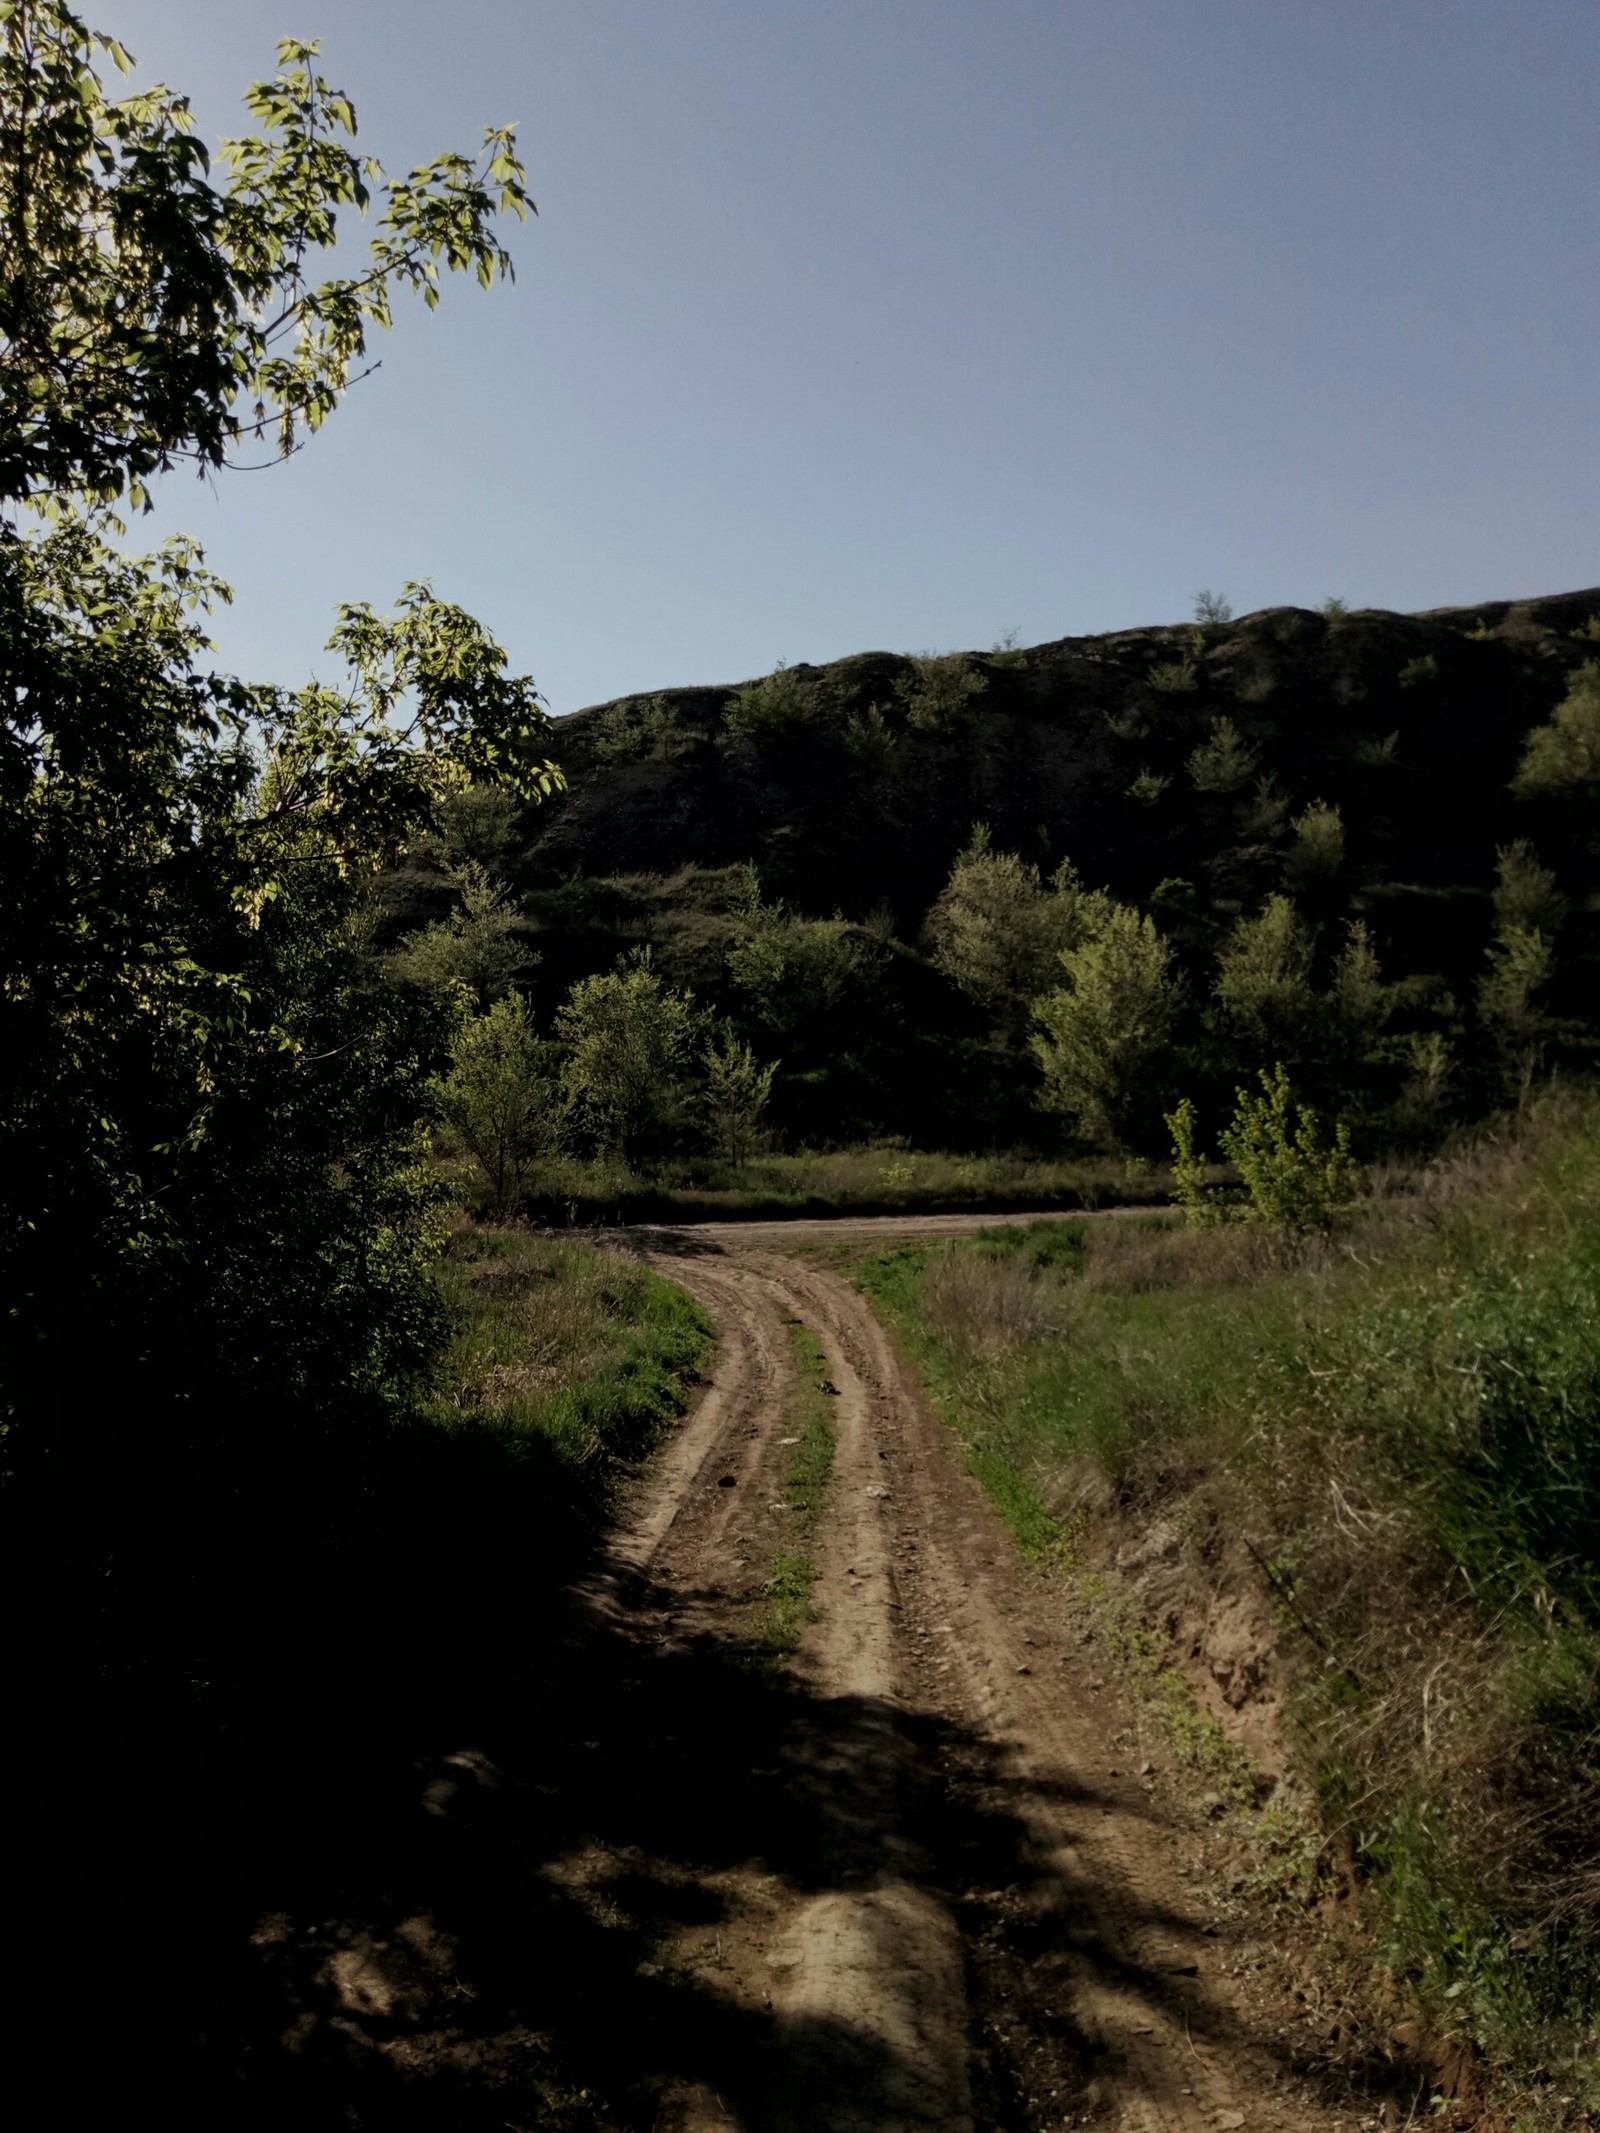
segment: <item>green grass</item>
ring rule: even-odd
[[[584,1243],[515,1231],[473,1228],[453,1237],[439,1273],[454,1331],[419,1419],[436,1429],[489,1442],[504,1456],[553,1462],[575,1494],[601,1500],[616,1466],[642,1458],[687,1405],[688,1391],[715,1338],[708,1320],[693,1299],[634,1260]]]
[[[805,1547],[820,1518],[833,1465],[835,1442],[831,1392],[824,1355],[818,1337],[800,1322],[791,1322],[790,1331],[799,1380],[793,1419],[797,1441],[791,1449],[785,1487],[795,1543],[778,1550],[763,1588],[763,1602],[755,1644],[767,1663],[777,1662],[795,1648],[805,1624],[813,1618],[812,1597],[816,1568]]]
[[[608,1223],[823,1217],[834,1214],[1084,1208],[1129,1202],[1165,1203],[1169,1192],[1165,1171],[1104,1159],[1048,1161],[1010,1153],[972,1156],[908,1149],[897,1143],[833,1151],[759,1156],[736,1167],[712,1156],[677,1157],[644,1176],[613,1160],[560,1157],[543,1164],[529,1182],[523,1207],[528,1219],[556,1227]],[[452,1151],[447,1133],[436,1136],[440,1161],[455,1190],[468,1197],[479,1188],[470,1163]]]
[[[1569,1100],[1441,1169],[1410,1201],[1367,1209],[1343,1237],[1285,1259],[1246,1225],[1199,1234],[1163,1218],[1005,1230],[955,1246],[886,1252],[861,1264],[857,1278],[905,1342],[1025,1556],[1068,1573],[1136,1690],[1247,1821],[1254,1776],[1192,1696],[1106,1561],[1119,1543],[1162,1517],[1183,1533],[1186,1573],[1202,1593],[1216,1561],[1250,1543],[1299,1665],[1290,1721],[1319,1806],[1321,1830],[1255,1817],[1260,1888],[1302,1897],[1326,1835],[1348,1842],[1376,1894],[1382,1954],[1440,2027],[1478,2043],[1529,2123],[1562,2123],[1537,2099],[1560,2092],[1600,2109],[1600,1166],[1600,1107]]]

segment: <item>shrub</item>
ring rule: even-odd
[[[928,734],[954,734],[969,722],[976,699],[987,687],[986,678],[976,670],[966,653],[921,654],[911,656],[911,671],[895,681],[895,696],[904,707],[907,723],[913,730]]]
[[[1223,717],[1215,720],[1209,738],[1192,751],[1187,761],[1188,774],[1197,791],[1225,794],[1237,791],[1255,773],[1259,760],[1259,754],[1246,743],[1231,720]]]
[[[1283,1066],[1260,1073],[1261,1096],[1238,1089],[1234,1119],[1219,1137],[1224,1152],[1240,1171],[1252,1216],[1290,1234],[1325,1231],[1356,1202],[1362,1187],[1362,1176],[1351,1155],[1349,1126],[1338,1121],[1331,1143],[1323,1136],[1317,1112],[1296,1102]]]
[[[781,662],[769,676],[745,683],[728,702],[724,715],[727,732],[756,743],[785,739],[803,730],[814,714],[814,693],[796,671]]]
[[[1198,685],[1198,674],[1196,666],[1192,660],[1157,663],[1150,668],[1145,678],[1149,688],[1163,694],[1180,694],[1193,693]]]
[[[1521,799],[1590,791],[1600,784],[1600,661],[1586,662],[1571,679],[1565,696],[1549,722],[1529,734],[1511,790]]]

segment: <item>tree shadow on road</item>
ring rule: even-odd
[[[1106,2048],[1078,2028],[1065,1958],[1166,2006],[1182,1986],[1097,1940],[1030,1832],[1023,1781],[1000,1747],[939,1717],[817,1695],[800,1673],[692,1626],[692,1594],[602,1576],[604,1536],[572,1519],[537,1470],[503,1475],[496,1490],[466,1456],[380,1479],[342,1533],[313,1532],[287,1501],[243,1519],[212,1566],[214,1695],[196,1705],[124,1693],[113,1724],[91,1695],[38,1762],[22,1829],[54,1872],[54,1903],[36,1952],[48,2007],[30,2051],[66,2122],[153,2086],[169,2127],[351,2129],[652,2128],[699,2095],[748,2127],[769,2122],[786,2063],[840,2064],[864,2092],[894,2085],[882,2040],[833,2016],[783,2033],[761,1982],[670,1960],[675,1930],[718,1928],[741,1875],[803,1900],[908,1870],[885,1859],[880,1743],[892,1732],[894,1810],[919,1876],[952,1908],[966,1936],[977,2124],[1020,2129],[1092,2106]],[[1242,2041],[1195,2003],[1195,2042],[1228,2052]]]

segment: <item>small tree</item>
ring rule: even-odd
[[[1566,916],[1567,902],[1558,889],[1555,874],[1540,864],[1532,845],[1523,838],[1497,850],[1497,878],[1492,900],[1497,930],[1534,930],[1552,939]]]
[[[514,1209],[532,1163],[555,1143],[559,1114],[545,1046],[535,1036],[527,1003],[513,990],[465,1025],[456,1041],[451,1070],[435,1085],[435,1106],[475,1159],[489,1188],[494,1219],[503,1222]]]
[[[1033,1049],[1044,1074],[1044,1104],[1072,1116],[1087,1137],[1115,1147],[1122,1145],[1126,1129],[1139,1104],[1150,1068],[1166,1046],[1180,999],[1169,947],[1149,917],[1106,899],[1093,934],[1058,957],[1068,982],[1036,1003]]]
[[[525,804],[516,793],[502,784],[479,780],[452,794],[441,806],[437,834],[417,841],[421,849],[436,848],[448,872],[455,874],[471,862],[492,876],[502,876],[515,861],[520,848],[520,820]]]
[[[1231,620],[1233,616],[1232,604],[1224,595],[1210,590],[1202,590],[1194,596],[1193,611],[1195,620],[1202,625],[1221,625]]]
[[[556,1032],[567,1053],[562,1072],[563,1086],[600,1146],[619,1154],[631,1167],[647,1156],[682,1113],[685,1066],[699,1021],[691,996],[667,988],[654,968],[650,948],[640,948],[622,960],[614,970],[577,982],[556,1017]]]
[[[1069,865],[1047,889],[1034,866],[1011,853],[993,851],[986,825],[978,825],[929,915],[927,929],[934,964],[993,1016],[1008,1043],[1021,1043],[1034,1002],[1058,977],[1060,950],[1077,944],[1088,931],[1082,908],[1086,900]]]
[[[706,1076],[700,1100],[712,1138],[719,1152],[734,1166],[743,1163],[754,1149],[762,1113],[770,1096],[777,1063],[759,1064],[749,1044],[739,1040],[731,1028],[724,1027],[717,1040],[704,1049],[699,1057]]]
[[[1333,1022],[1331,1035],[1348,1056],[1360,1056],[1372,1046],[1390,1015],[1393,1003],[1392,989],[1383,980],[1380,963],[1365,921],[1355,920],[1348,924],[1346,945],[1337,959],[1327,999]]]
[[[1316,1000],[1311,984],[1313,938],[1286,895],[1274,895],[1257,916],[1238,920],[1230,933],[1219,956],[1215,993],[1218,1010],[1229,1031],[1258,1059],[1278,1055],[1298,1056],[1309,1038],[1316,1015]]]
[[[493,881],[483,866],[468,859],[454,874],[460,903],[446,920],[434,922],[407,937],[391,960],[398,976],[427,990],[444,991],[455,985],[465,986],[479,1006],[486,1007],[501,998],[540,957],[528,944],[529,928],[501,886]]]
[[[1478,1016],[1498,1055],[1501,1083],[1507,1093],[1524,1098],[1538,1071],[1545,1043],[1554,1026],[1541,998],[1555,973],[1554,937],[1567,909],[1551,872],[1540,865],[1527,841],[1519,840],[1497,852],[1497,882],[1493,897],[1495,921],[1485,969],[1477,988]]]
[[[839,916],[826,920],[806,918],[790,911],[780,900],[764,901],[754,868],[748,871],[736,913],[736,934],[726,957],[729,975],[751,1020],[788,1049],[805,1042],[805,1034],[825,1027],[831,1045],[833,1019],[852,997],[863,998],[869,981],[884,966],[883,944]]]
[[[667,698],[659,694],[646,699],[634,698],[614,702],[599,714],[596,731],[595,752],[598,762],[617,766],[651,760],[669,760],[686,752],[693,738],[679,727]]]
[[[1188,772],[1196,791],[1226,794],[1239,790],[1256,771],[1259,754],[1246,743],[1231,720],[1222,716],[1214,721],[1210,737],[1192,751],[1187,760]]]

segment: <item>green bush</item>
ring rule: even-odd
[[[1331,1142],[1323,1134],[1318,1113],[1296,1101],[1282,1065],[1260,1073],[1260,1096],[1238,1089],[1234,1117],[1219,1137],[1223,1152],[1240,1172],[1252,1217],[1293,1235],[1327,1230],[1353,1207],[1362,1189],[1362,1176],[1350,1153],[1350,1130],[1345,1122],[1336,1122]]]
[[[729,701],[724,712],[725,729],[736,737],[758,744],[782,741],[802,734],[815,715],[814,693],[796,671],[781,662],[770,675],[744,684]]]

